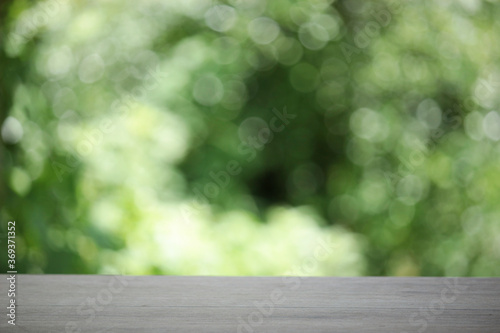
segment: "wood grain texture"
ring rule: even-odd
[[[500,332],[500,278],[414,278],[368,277],[356,278],[234,277],[116,276],[82,275],[17,275],[16,327],[7,324],[7,276],[3,274],[0,289],[2,312],[0,332],[233,332],[237,333],[270,332],[383,332],[387,333],[418,332]]]

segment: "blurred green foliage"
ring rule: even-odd
[[[1,242],[5,245],[7,221],[16,220],[18,272],[48,273],[202,274],[215,275],[390,275],[483,276],[500,274],[500,93],[499,1],[392,1],[332,0],[296,1],[233,0],[222,3],[205,0],[175,1],[91,1],[49,0],[40,2],[12,1],[0,6],[2,47],[0,56],[1,150]],[[0,268],[6,272],[6,246],[2,246]]]

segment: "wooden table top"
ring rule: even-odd
[[[428,332],[500,332],[500,278],[432,278],[360,277],[348,278],[326,277],[199,277],[155,276],[63,275],[16,275],[16,326],[7,323],[9,275],[2,275],[0,289],[2,314],[0,325],[0,332],[220,332],[250,333],[259,332],[375,332],[379,333]]]

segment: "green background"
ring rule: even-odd
[[[82,1],[5,1],[0,8],[1,40],[0,64],[1,144],[0,269],[7,271],[7,221],[16,220],[16,269],[23,273],[174,274],[185,275],[377,275],[498,276],[500,272],[500,113],[500,44],[499,1],[261,1]]]

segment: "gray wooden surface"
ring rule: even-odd
[[[341,278],[224,277],[121,276],[71,275],[17,275],[17,315],[15,327],[8,325],[6,316],[7,294],[6,275],[2,275],[0,289],[2,314],[0,332],[246,332],[386,332],[500,332],[500,278],[390,278],[381,277]]]

